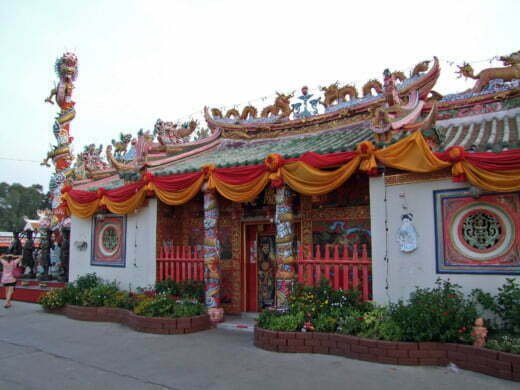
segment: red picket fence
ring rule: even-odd
[[[370,300],[372,293],[371,283],[372,273],[372,262],[368,256],[366,244],[362,244],[361,254],[356,244],[350,252],[347,246],[326,245],[323,249],[317,244],[313,253],[311,245],[300,247],[297,260],[298,282],[305,285],[314,286],[318,285],[323,278],[327,279],[334,289],[350,290],[354,289],[361,290],[363,300]],[[161,281],[169,279],[178,282],[186,280],[204,281],[204,264],[203,251],[191,246],[180,246],[162,245],[157,261],[157,271],[156,280]]]
[[[370,300],[372,293],[371,289],[372,269],[372,259],[368,257],[366,244],[362,245],[361,253],[358,253],[358,246],[355,244],[350,254],[347,246],[333,245],[327,244],[323,249],[316,245],[314,254],[313,254],[311,245],[302,246],[299,251],[297,260],[298,268],[298,282],[305,285],[312,286],[317,286],[323,278],[327,279],[334,289],[350,290],[356,289],[361,291],[363,300]]]
[[[203,251],[191,246],[175,246],[165,245],[160,248],[159,258],[157,258],[156,277],[157,282],[169,279],[178,282],[186,280],[191,280],[204,281],[204,264]]]

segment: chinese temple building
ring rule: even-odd
[[[100,148],[90,144],[77,158],[61,191],[61,200],[71,214],[70,280],[91,271],[106,279],[119,281],[123,288],[145,287],[164,279],[205,281],[208,311],[217,320],[224,313],[256,312],[270,306],[285,307],[294,282],[314,284],[326,277],[334,288],[359,289],[363,297],[380,303],[405,297],[417,286],[430,287],[438,277],[449,278],[468,291],[476,287],[491,290],[503,284],[506,277],[520,274],[520,51],[501,58],[504,66],[482,70],[476,77],[470,65],[460,66],[460,74],[476,79],[473,90],[442,96],[433,90],[441,70],[437,58],[417,64],[408,77],[402,72],[385,70],[381,80],[372,79],[359,89],[351,85],[333,84],[312,95],[305,86],[299,94],[277,94],[273,104],[261,109],[250,105],[238,110],[205,109],[208,135],[195,141],[188,140],[200,124],[194,121],[182,124],[157,120],[153,131],[142,131],[135,137],[124,133],[107,148],[105,161]]]

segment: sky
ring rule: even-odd
[[[58,106],[43,103],[57,80],[53,62],[65,51],[74,51],[79,58],[79,74],[73,96],[77,114],[70,127],[75,154],[91,143],[107,145],[122,132],[136,134],[139,129],[152,130],[156,120],[181,121],[200,117],[204,106],[225,108],[252,103],[261,109],[272,102],[275,92],[299,91],[303,85],[308,85],[312,92],[335,81],[355,83],[358,88],[371,78],[381,79],[384,68],[409,72],[417,62],[439,56],[442,70],[435,89],[443,94],[467,90],[474,82],[457,78],[455,65],[468,60],[476,70],[500,64],[488,61],[495,56],[508,54],[520,49],[520,1],[419,1],[311,1],[157,0],[66,1],[50,0],[0,0],[0,182],[48,185],[52,170],[39,164],[55,141],[51,130]]]

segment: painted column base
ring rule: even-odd
[[[210,321],[214,324],[219,323],[224,321],[224,309],[222,308],[212,308],[208,309],[208,314],[210,318]]]

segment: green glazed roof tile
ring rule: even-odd
[[[351,150],[361,141],[372,139],[373,132],[367,127],[361,128],[327,132],[325,133],[266,140],[248,141],[225,140],[215,149],[156,169],[153,173],[158,174],[164,173],[171,174],[179,173],[185,170],[194,171],[199,170],[203,165],[214,164],[220,167],[260,164],[268,154],[275,153],[279,154],[287,158],[298,157],[307,152],[311,151],[323,154]]]

